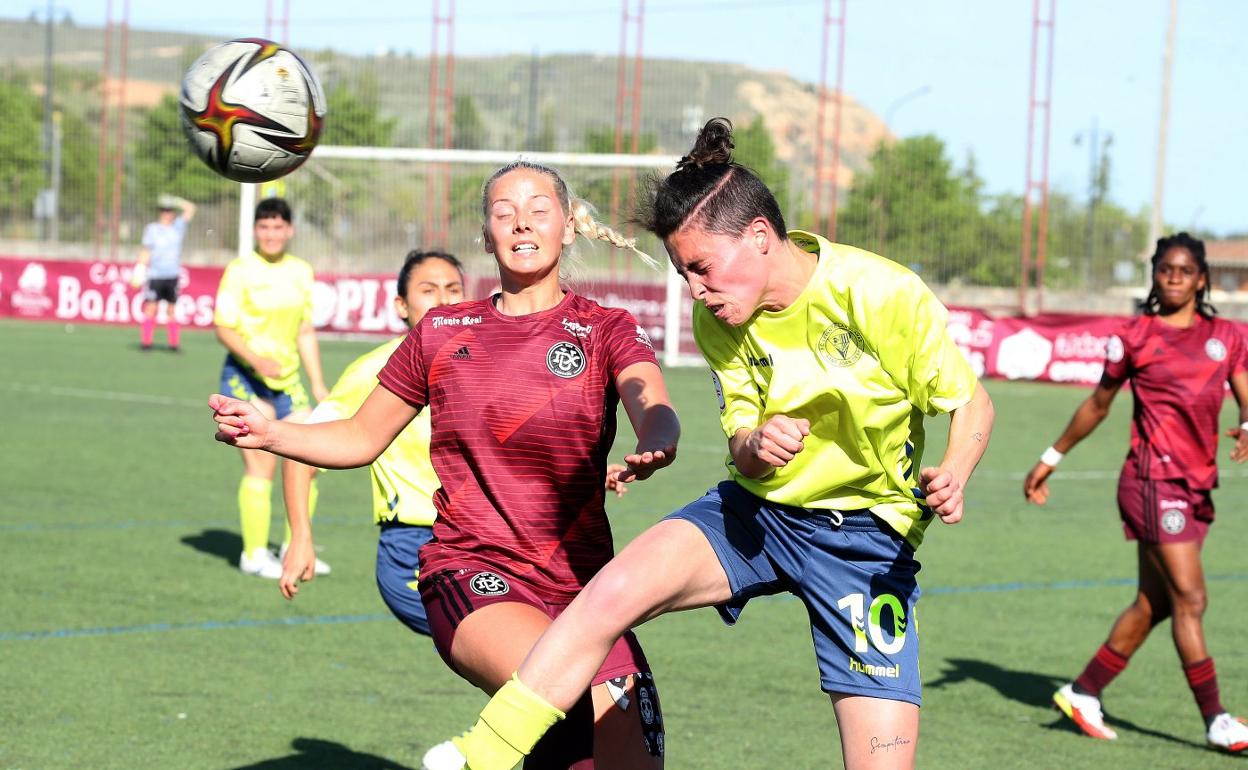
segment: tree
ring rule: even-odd
[[[602,212],[602,221],[614,227],[621,227],[632,218],[636,204],[635,198],[639,183],[638,176],[643,173],[633,169],[604,169],[595,172],[591,178],[584,182],[576,192],[579,196],[588,201]],[[616,152],[616,136],[614,128],[591,128],[586,131],[582,140],[583,151],[588,153],[611,154]],[[653,134],[643,133],[637,137],[637,154],[649,154],[657,148],[657,139]],[[632,133],[624,132],[620,139],[621,153],[632,153]],[[613,203],[618,207],[618,211],[609,211]]]
[[[461,149],[480,149],[486,145],[488,139],[488,135],[474,99],[467,95],[456,96],[453,120],[453,147]]]
[[[360,76],[354,84],[339,82],[327,93],[327,113],[321,143],[328,145],[351,146],[391,146],[397,124],[397,118],[381,118],[380,113],[380,91],[377,76],[366,72]]]
[[[189,146],[181,125],[179,99],[173,94],[166,94],[159,103],[143,116],[132,156],[138,184],[138,195],[145,209],[151,209],[160,194],[173,194],[198,202],[218,199],[231,194],[234,185],[208,167]]]
[[[870,157],[870,169],[855,176],[839,225],[838,239],[879,253],[920,271],[929,282],[944,282],[984,268],[982,245],[982,220],[979,189],[983,186],[975,173],[973,158],[960,174],[946,156],[943,142],[932,134],[904,139],[892,144],[881,142]],[[1005,276],[993,276],[993,282]]]
[[[42,105],[40,101],[21,80],[7,79],[0,82],[0,113],[4,118],[0,132],[0,178],[6,179],[6,194],[0,198],[0,226],[29,217],[37,194],[47,184],[44,176],[41,128]]]
[[[735,147],[733,153],[734,160],[755,172],[772,192],[787,220],[796,222],[797,212],[790,210],[790,171],[776,159],[775,145],[766,126],[763,116],[758,114],[748,126],[735,129],[733,135]]]

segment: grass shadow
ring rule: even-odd
[[[239,556],[242,551],[242,540],[241,535],[235,532],[217,529],[206,529],[197,534],[189,535],[182,537],[181,542],[205,554],[221,558],[232,566],[236,566]]]
[[[969,681],[979,682],[990,686],[1002,697],[1032,707],[1051,708],[1053,693],[1070,679],[1062,677],[1006,668],[981,660],[951,658],[944,661],[945,668],[938,680],[924,684],[924,689],[936,689]],[[1119,731],[1128,731],[1180,745],[1206,748],[1203,742],[1189,740],[1139,725],[1129,720],[1111,715],[1106,711],[1105,722]],[[1042,725],[1045,729],[1082,734],[1078,727],[1059,713],[1055,713],[1054,721]]]
[[[293,754],[233,768],[230,770],[417,770],[376,755],[357,752],[339,743],[312,738],[300,737],[292,741]]]

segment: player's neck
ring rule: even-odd
[[[557,306],[564,299],[565,293],[556,281],[544,281],[528,286],[503,286],[495,303],[498,312],[507,316],[522,316],[541,312]]]
[[[1169,326],[1182,329],[1191,327],[1198,321],[1194,302],[1181,307],[1172,309],[1160,308],[1157,314],[1158,320]]]

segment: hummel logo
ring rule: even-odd
[[[458,349],[456,352],[452,354],[451,358],[455,360],[471,360],[471,355],[468,347],[465,345]]]

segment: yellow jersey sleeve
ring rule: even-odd
[[[947,413],[969,402],[973,395],[977,380],[968,362],[947,331],[947,310],[916,274],[907,270],[896,272],[885,291],[866,292],[856,319],[870,347],[874,349],[882,367],[894,380],[911,404],[928,416]]]
[[[222,276],[216,296],[214,308],[214,325],[230,328],[238,328],[241,320],[242,290],[242,276],[243,270],[239,267],[239,259],[234,259],[227,266]]]
[[[752,430],[761,424],[764,411],[762,392],[744,363],[741,340],[735,338],[731,329],[719,324],[702,303],[695,303],[693,313],[693,329],[695,340],[710,369],[720,411],[720,422],[726,437],[730,439],[742,428]]]

